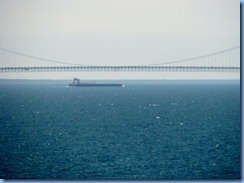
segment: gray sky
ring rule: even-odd
[[[194,57],[223,50],[235,46],[240,45],[240,1],[236,0],[116,0],[20,0],[0,0],[0,46],[30,55],[57,60],[88,65],[138,65],[159,63]],[[240,74],[226,73],[173,73],[169,72],[159,73],[80,73],[0,73],[0,78],[11,78],[70,79],[73,77],[79,77],[82,79],[113,79],[238,79]],[[4,62],[3,57],[1,57],[0,64]]]

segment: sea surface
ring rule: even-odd
[[[115,180],[184,179],[240,179],[240,124],[240,81],[120,81],[125,87],[84,88],[68,87],[69,81],[22,81],[0,80],[0,178],[7,179],[89,179],[96,180],[103,179]]]

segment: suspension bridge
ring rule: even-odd
[[[168,61],[159,63],[144,65],[117,66],[107,66],[89,65],[85,65],[74,63],[66,62],[44,58],[30,55],[12,50],[0,46],[0,72],[168,72],[232,72],[240,72],[240,46],[236,46],[227,49],[218,51],[195,57],[189,58],[173,61]]]

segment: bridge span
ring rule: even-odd
[[[0,47],[0,73],[13,72],[240,72],[240,46],[236,46],[231,48],[195,57],[168,62],[150,64],[146,65],[138,65],[116,66],[102,65],[104,66],[94,65],[86,65],[80,64],[83,62],[77,63],[63,62],[61,61],[48,59],[40,57],[33,56]]]
[[[48,66],[50,67],[4,67],[0,68],[0,72],[240,72],[240,67],[225,67],[203,66],[198,67],[194,66],[70,66],[52,67]]]

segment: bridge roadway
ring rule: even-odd
[[[45,67],[0,67],[0,72],[163,72],[167,71],[172,72],[240,72],[240,67],[227,67],[205,66],[59,66],[61,67],[56,66],[50,67],[51,66],[47,66]]]

